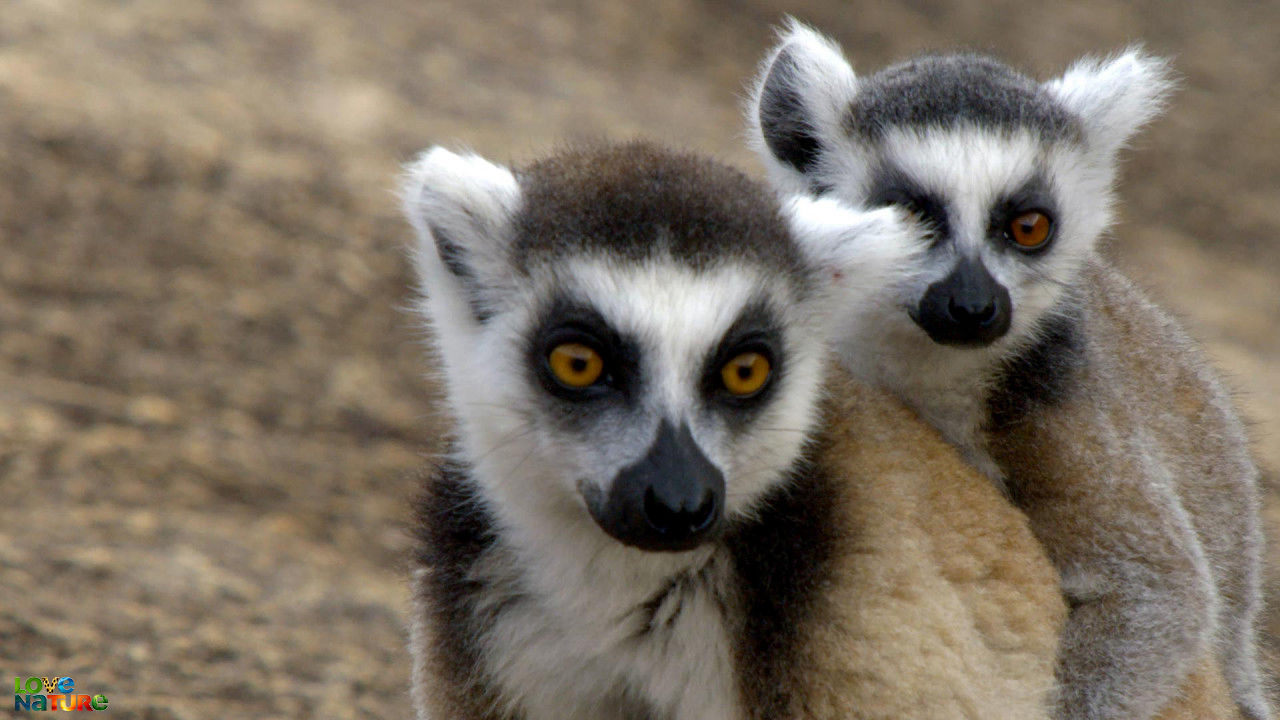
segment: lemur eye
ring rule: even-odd
[[[1038,211],[1030,211],[1015,217],[1011,222],[1008,228],[1009,237],[1022,249],[1036,249],[1044,245],[1048,240],[1052,225],[1048,216]]]
[[[721,377],[725,387],[732,394],[739,397],[745,397],[755,394],[762,389],[769,378],[771,369],[769,360],[762,354],[757,352],[744,352],[734,357],[721,368]]]
[[[581,343],[563,343],[553,348],[548,356],[548,364],[555,378],[566,387],[575,388],[585,388],[596,382],[602,375],[604,363],[600,354],[595,350]]]

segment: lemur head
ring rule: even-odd
[[[1109,223],[1117,152],[1132,134],[1159,111],[1171,86],[1165,62],[1132,49],[1110,60],[1082,60],[1058,79],[1039,84],[990,57],[968,54],[922,56],[863,78],[856,76],[836,44],[795,21],[783,31],[781,41],[766,60],[752,94],[748,117],[753,139],[779,189],[832,195],[858,206],[898,205],[914,213],[924,228],[915,241],[926,245],[919,274],[897,288],[895,314],[880,321],[895,323],[898,334],[948,345],[987,347],[1030,337],[1045,313],[1057,307]],[[907,333],[908,317],[919,329]]]
[[[846,269],[864,267],[870,279],[902,263],[904,225],[895,209],[858,214],[833,201],[799,198],[781,207],[771,192],[730,169],[699,158],[637,144],[573,149],[515,172],[477,157],[431,148],[407,169],[403,206],[420,239],[413,257],[451,405],[459,425],[458,447],[500,523],[529,532],[572,533],[574,528],[645,550],[680,551],[698,546],[751,506],[797,460],[814,415],[824,357],[824,310],[842,293],[845,301],[865,285]]]

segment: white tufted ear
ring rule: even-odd
[[[814,198],[803,194],[791,196],[784,204],[782,211],[794,237],[812,266],[818,271],[825,290],[834,300],[836,309],[862,304],[884,294],[884,290],[910,278],[919,266],[918,257],[927,247],[915,226],[900,209],[889,207],[860,212],[831,197]]]
[[[473,154],[460,155],[438,146],[424,152],[406,168],[401,185],[402,208],[419,238],[412,257],[422,290],[432,298],[434,311],[467,310],[476,321],[483,322],[493,312],[496,295],[510,283],[510,262],[508,253],[511,236],[511,222],[520,205],[522,191],[510,170]]]
[[[1104,59],[1086,58],[1076,62],[1062,77],[1044,84],[1046,91],[1082,120],[1090,151],[1109,159],[1143,126],[1162,111],[1175,84],[1167,60],[1147,55],[1141,48],[1133,47],[1116,56]]]
[[[784,187],[798,192],[809,186],[806,175],[812,171],[825,145],[843,133],[840,127],[842,115],[856,94],[857,80],[852,68],[836,43],[794,19],[789,19],[785,27],[779,30],[779,41],[762,64],[751,91],[746,114],[751,143],[770,171],[770,175]]]

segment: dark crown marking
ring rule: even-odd
[[[639,262],[663,255],[698,271],[726,261],[751,263],[807,284],[809,275],[801,251],[792,240],[771,192],[736,170],[695,155],[667,151],[649,143],[635,142],[616,146],[576,148],[530,166],[518,175],[523,191],[523,208],[516,219],[513,258],[527,269],[531,264],[587,255]]]
[[[1055,102],[1037,83],[996,60],[982,55],[964,53],[948,55],[924,55],[884,69],[864,80],[845,117],[845,129],[852,136],[876,141],[891,127],[952,127],[963,124],[1034,130],[1053,140],[1077,140],[1081,132],[1078,119]]]

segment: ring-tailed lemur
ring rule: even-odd
[[[640,143],[570,150],[517,171],[438,148],[425,152],[407,171],[402,202],[420,240],[413,258],[457,430],[450,461],[428,479],[420,511],[412,646],[417,717],[438,720],[844,720],[850,718],[1045,718],[1058,632],[1065,614],[1048,560],[1018,513],[932,429],[887,395],[851,386],[835,394],[819,444],[809,446],[828,358],[825,309],[856,300],[864,281],[910,265],[898,210],[854,213],[833,202],[799,198],[780,207],[767,188],[713,162]]]
[[[924,56],[858,78],[836,44],[794,22],[763,65],[748,112],[753,138],[777,188],[839,198],[855,207],[899,205],[920,221],[918,274],[887,284],[880,301],[853,308],[837,335],[841,357],[858,377],[892,390],[953,441],[1024,509],[1059,570],[1064,593],[1072,606],[1059,659],[1061,718],[1147,718],[1171,696],[1202,653],[1218,653],[1236,702],[1250,718],[1270,718],[1254,655],[1261,544],[1256,469],[1249,456],[1246,437],[1225,390],[1182,330],[1100,257],[1095,244],[1110,222],[1117,151],[1162,107],[1171,84],[1165,62],[1134,49],[1104,61],[1082,60],[1057,80],[1039,84],[988,57],[966,54]]]

